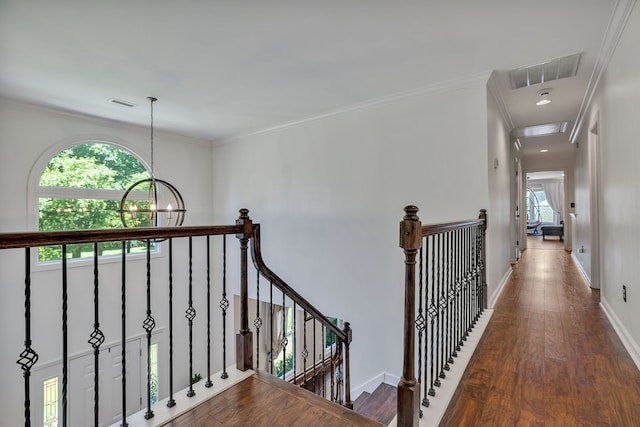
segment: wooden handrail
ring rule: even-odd
[[[74,230],[60,231],[47,231],[4,233],[0,234],[0,249],[22,248],[42,246],[52,246],[66,244],[74,244],[108,242],[130,240],[165,239],[173,237],[181,237],[230,234],[242,233],[243,225],[221,225],[219,226],[196,226],[156,228],[157,227],[111,229]]]
[[[261,252],[260,229],[260,224],[253,224],[253,237],[251,240],[251,255],[255,268],[266,278],[298,305],[306,311],[334,333],[343,341],[348,340],[347,333],[335,325],[324,315],[316,308],[297,292],[275,273],[267,267],[263,260]]]
[[[485,221],[482,219],[472,219],[461,221],[437,224],[422,225],[422,237],[424,237],[436,234],[458,230],[465,228],[483,224]]]

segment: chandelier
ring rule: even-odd
[[[140,180],[129,187],[122,197],[119,210],[121,221],[124,227],[169,227],[182,225],[186,211],[182,197],[178,190],[172,185],[166,181],[156,178],[154,172],[154,144],[153,121],[153,103],[158,99],[154,97],[147,97],[150,101],[151,111],[150,141],[151,145],[151,165],[150,178]]]

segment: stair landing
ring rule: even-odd
[[[265,373],[256,372],[251,376],[164,425],[166,427],[185,427],[252,426],[261,427],[293,426],[308,427],[312,426],[337,427],[349,426],[368,427],[381,427],[380,423],[327,400],[301,388],[283,381]]]

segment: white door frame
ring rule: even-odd
[[[594,124],[590,129],[588,135],[589,140],[588,144],[589,154],[589,172],[590,180],[589,184],[590,200],[591,236],[591,258],[590,256],[591,269],[590,286],[596,289],[600,289],[602,282],[602,276],[600,258],[600,220],[599,216],[600,196],[600,169],[599,112],[597,112]]]

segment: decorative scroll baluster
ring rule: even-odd
[[[92,346],[94,353],[94,425],[98,427],[99,423],[99,361],[100,347],[105,339],[103,332],[100,330],[99,315],[99,277],[98,260],[99,256],[98,247],[98,243],[94,243],[94,267],[93,271],[94,275],[94,328],[90,336],[88,343]]]
[[[193,321],[196,316],[196,311],[193,305],[193,267],[192,269],[193,261],[192,237],[189,237],[188,268],[188,307],[185,316],[188,320],[189,338],[189,389],[186,396],[191,397],[196,396],[193,387],[194,380],[193,371]]]
[[[309,355],[307,345],[307,313],[305,308],[303,315],[304,315],[303,330],[303,349],[302,353],[303,361],[303,387],[307,390],[307,359]]]
[[[167,405],[170,408],[176,405],[173,392],[173,375],[174,371],[173,354],[173,238],[168,238],[169,252],[169,278],[168,276],[169,284],[169,296],[168,294],[169,302],[169,395]]]
[[[226,261],[227,257],[226,252],[227,248],[226,241],[226,234],[223,237],[223,291],[221,300],[219,304],[222,311],[222,319],[223,341],[223,353],[222,357],[223,369],[221,376],[222,379],[228,379],[228,374],[226,368],[226,322],[227,310],[229,306],[229,301],[227,298]]]
[[[297,343],[296,320],[297,317],[296,312],[296,304],[294,300],[292,311],[293,310],[292,320],[293,322],[293,341],[292,356],[293,364],[292,362],[293,368],[293,374],[294,382],[296,377],[297,363],[296,359],[297,357]]]
[[[67,265],[67,245],[62,245],[62,329],[62,334],[63,338],[62,347],[63,352],[62,357],[62,390],[61,407],[62,427],[67,427],[68,388],[68,296]]]
[[[419,250],[419,282],[418,305],[419,303],[418,311],[418,315],[415,322],[418,333],[418,365],[417,380],[419,384],[422,380],[423,363],[422,354],[422,346],[425,327],[425,320],[423,314],[423,265],[424,259],[423,246]],[[422,405],[427,406],[430,404],[426,395],[422,401]],[[420,417],[422,417],[422,410],[420,410]]]
[[[126,261],[127,249],[126,241],[122,241],[121,276],[121,370],[122,378],[121,382],[122,390],[122,421],[121,426],[124,427],[128,426],[126,419],[127,414],[126,409],[126,350]]]
[[[150,419],[154,417],[154,413],[151,409],[151,385],[152,381],[151,362],[151,344],[152,332],[155,326],[155,321],[152,316],[151,305],[151,240],[147,238],[146,245],[146,317],[143,323],[143,328],[146,332],[147,344],[147,410],[144,416],[145,419]]]
[[[270,374],[274,374],[274,360],[273,354],[274,350],[273,345],[274,326],[273,293],[273,288],[274,286],[272,282],[270,284],[270,305],[269,303],[270,311],[270,332],[269,336],[270,344],[270,349],[268,357],[269,369]]]
[[[315,355],[318,354],[317,351],[316,344],[317,340],[316,329],[316,322],[317,324],[315,317],[313,317],[313,358],[312,356],[313,364],[313,392],[317,394],[316,382],[317,384],[317,376],[316,367],[317,363],[316,362]]]
[[[288,342],[286,335],[287,329],[287,318],[285,300],[285,295],[283,291],[282,298],[282,335],[280,338],[280,343],[282,347],[283,361],[282,369],[283,369],[282,378],[284,381],[286,374],[286,353]]]
[[[335,389],[334,391],[335,385],[334,381],[335,379],[334,367],[335,361],[333,351],[335,346],[333,345],[331,346],[330,347],[329,361],[330,367],[330,397],[331,401],[335,402],[336,400]],[[327,328],[325,326],[325,337],[329,332]]]
[[[25,309],[25,342],[24,340],[25,349],[21,352],[17,361],[23,371],[24,385],[24,405],[25,427],[29,427],[31,423],[30,398],[30,377],[32,368],[38,360],[39,356],[32,348],[31,333],[31,266],[30,247],[25,248],[25,301],[24,305]]]
[[[444,309],[443,323],[444,335],[445,339],[443,345],[443,358],[444,364],[443,369],[448,372],[450,369],[449,363],[453,362],[449,359],[450,339],[450,317],[451,313],[450,308],[450,296],[449,292],[450,286],[450,275],[451,267],[450,256],[451,252],[450,239],[450,233],[448,232],[443,235],[445,242],[445,255],[444,259],[445,263],[444,286],[444,304],[443,311]]]
[[[431,243],[432,250],[431,277],[431,298],[428,311],[430,319],[430,346],[429,344],[430,352],[430,375],[430,387],[428,395],[433,397],[436,393],[435,388],[437,380],[435,370],[437,353],[435,352],[436,342],[436,334],[437,329],[435,325],[435,320],[437,316],[437,308],[435,300],[437,293],[437,282],[436,278],[437,262],[436,254],[437,252],[437,248],[435,236],[429,236],[429,240]]]
[[[256,278],[256,317],[254,321],[254,325],[256,329],[256,371],[260,370],[259,369],[260,353],[260,329],[263,323],[263,322],[260,316],[260,275],[257,271]]]
[[[442,368],[443,364],[442,351],[443,336],[442,329],[442,315],[443,317],[442,308],[442,289],[444,285],[443,281],[444,261],[444,244],[442,234],[437,234],[438,248],[438,260],[437,283],[437,287],[436,291],[437,295],[437,309],[438,313],[436,329],[436,364],[437,376],[434,384],[439,387],[441,386],[440,378],[446,377]]]
[[[205,384],[206,389],[213,386],[213,382],[211,380],[211,282],[210,251],[210,236],[206,236],[206,275],[207,301],[207,380]]]

